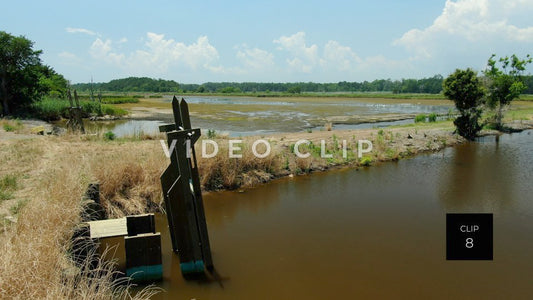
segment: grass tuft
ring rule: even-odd
[[[426,122],[426,115],[424,114],[418,114],[420,115],[416,115],[414,121],[416,122],[414,123]]]

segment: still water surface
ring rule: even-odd
[[[219,273],[227,278],[222,289],[218,284],[184,280],[180,274],[177,256],[172,253],[164,216],[157,219],[163,242],[164,281],[159,285],[167,291],[156,295],[156,299],[277,299],[434,298],[468,298],[531,299],[533,294],[533,188],[531,177],[533,173],[533,131],[517,134],[492,137],[446,149],[438,153],[419,156],[394,163],[386,163],[358,170],[346,169],[276,181],[241,193],[233,192],[206,193],[204,200],[214,262]],[[445,213],[494,213],[494,261],[445,261]]]

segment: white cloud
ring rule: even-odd
[[[216,48],[212,46],[206,36],[201,36],[193,43],[188,45],[171,39],[166,39],[164,35],[148,32],[146,36],[147,40],[144,45],[144,49],[139,49],[134,51],[129,54],[116,52],[112,41],[109,39],[104,40],[97,38],[90,47],[89,52],[93,58],[106,63],[110,63],[129,71],[138,74],[151,74],[158,75],[166,73],[171,68],[184,68],[194,71],[205,69],[214,72],[221,72],[223,68],[216,64],[219,58]],[[117,44],[125,43],[128,40],[124,38],[117,42]]]
[[[296,71],[307,73],[311,72],[317,63],[319,62],[318,49],[317,45],[312,45],[307,47],[305,40],[305,32],[299,32],[290,36],[281,36],[278,40],[274,40],[274,43],[281,45],[277,48],[280,50],[285,50],[292,54],[293,58],[289,58],[286,60],[290,68]]]
[[[236,56],[242,62],[247,72],[260,71],[269,70],[275,65],[274,60],[274,55],[268,51],[257,48],[249,48],[246,44],[236,48],[238,49]]]
[[[76,28],[68,27],[64,30],[69,33],[81,33],[94,36],[95,35],[99,35],[95,32],[87,29],[81,28]]]
[[[533,2],[522,0],[459,0],[455,1],[447,0],[441,15],[436,18],[431,26],[424,29],[413,29],[405,33],[400,39],[396,40],[393,44],[402,46],[414,54],[413,59],[433,59],[447,51],[454,53],[463,50],[470,52],[482,51],[484,47],[491,46],[493,51],[498,50],[502,51],[523,42],[531,43],[533,39],[533,26],[522,26],[516,25],[526,22],[533,11]]]
[[[123,54],[116,53],[112,51],[112,41],[108,39],[104,42],[98,37],[93,43],[90,48],[89,52],[93,58],[105,61],[105,62],[120,65],[125,60],[125,55]]]
[[[304,32],[299,32],[290,36],[283,36],[273,42],[280,45],[277,50],[284,50],[289,52],[292,57],[285,59],[290,70],[306,73],[310,73],[314,71],[316,67],[320,67],[325,70],[347,72],[353,72],[357,66],[362,61],[359,57],[350,47],[341,45],[338,41],[331,40],[326,43],[323,48],[323,55],[319,56],[319,47],[315,44],[307,46]]]
[[[324,53],[323,57],[320,61],[321,65],[326,68],[331,68],[340,71],[349,71],[353,69],[361,60],[357,54],[348,46],[343,46],[336,41],[329,40],[324,47]]]

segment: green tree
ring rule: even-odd
[[[498,129],[502,129],[503,110],[515,99],[519,98],[520,94],[527,88],[524,82],[524,78],[523,73],[527,65],[533,61],[529,54],[525,59],[520,59],[514,54],[510,57],[503,57],[496,60],[494,54],[488,59],[487,68],[484,73],[488,80],[488,92],[487,103],[490,108],[497,109],[495,124]]]
[[[481,115],[481,111],[480,106],[483,104],[484,90],[476,72],[468,68],[465,70],[458,69],[444,80],[443,85],[443,94],[449,99],[454,101],[456,107],[459,111],[461,115],[454,121],[458,133],[467,139],[472,140],[476,137],[477,133],[481,130],[481,126],[478,121]]]
[[[0,96],[3,115],[9,115],[22,108],[27,106],[40,97],[42,90],[39,81],[39,76],[41,69],[41,62],[39,56],[42,52],[39,50],[32,50],[33,42],[22,36],[18,37],[13,36],[3,31],[0,31]]]
[[[301,92],[301,87],[299,86],[293,86],[287,89],[288,94],[289,93],[294,94],[300,94]]]
[[[39,83],[41,92],[55,98],[65,98],[68,87],[68,82],[63,75],[59,74],[54,70],[51,67],[43,65],[40,70],[39,79]]]

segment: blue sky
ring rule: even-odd
[[[515,53],[521,57],[533,52],[533,6],[532,0],[376,1],[313,1],[138,1],[21,1],[4,2],[0,29],[15,35],[23,35],[35,42],[35,48],[43,50],[42,60],[74,83],[90,81],[92,75],[96,83],[129,76],[144,76],[176,80],[183,83],[200,83],[210,81],[241,81],[284,82],[309,81],[320,82],[357,81],[380,79],[422,78],[439,74],[446,76],[456,68],[471,67],[481,71],[492,52],[501,56]]]

